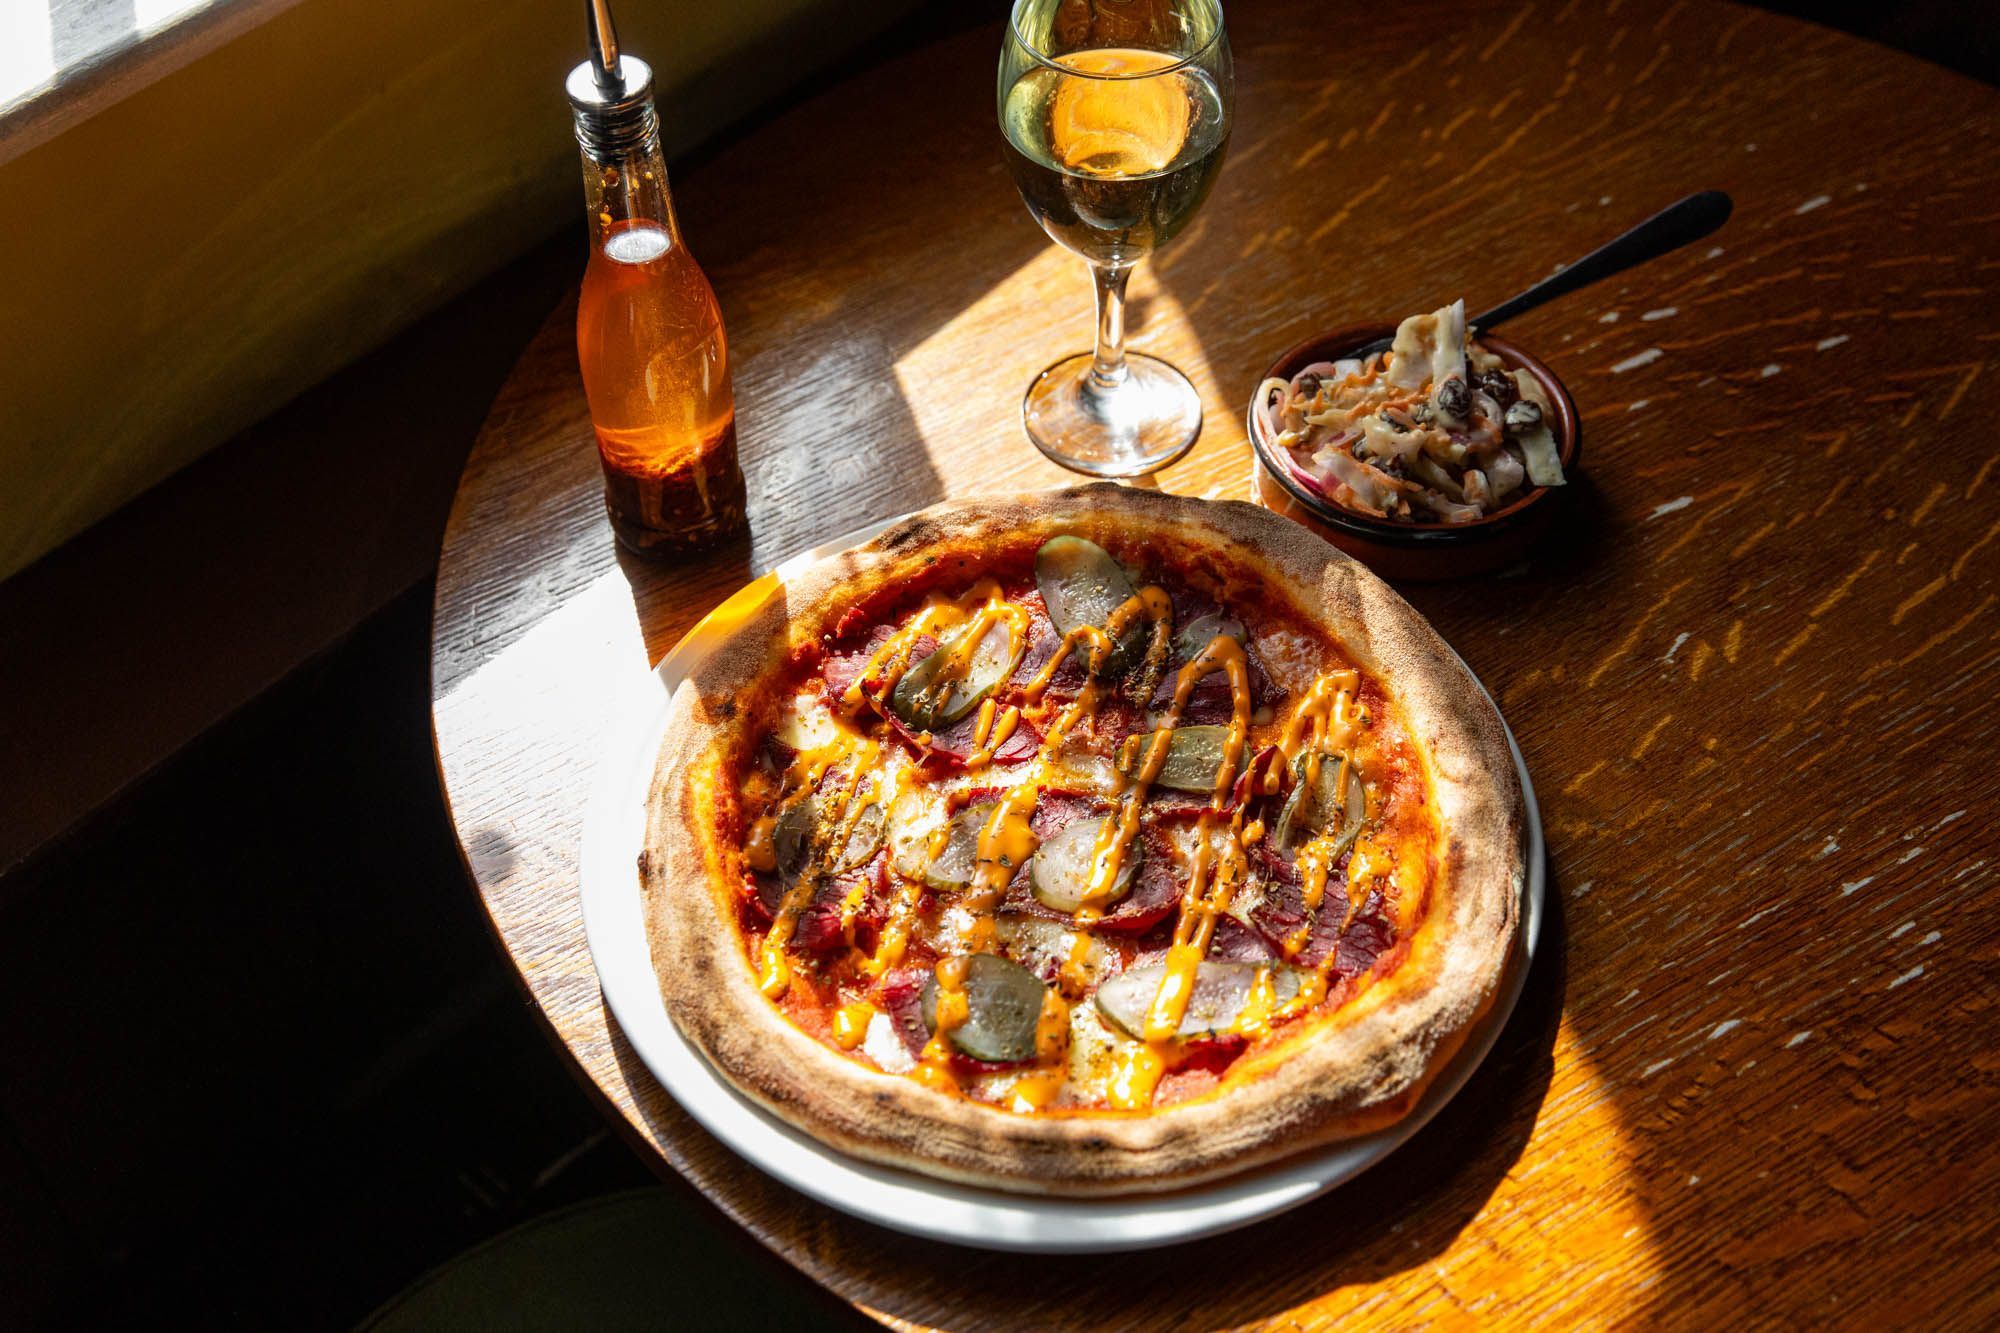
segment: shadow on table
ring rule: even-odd
[[[673,564],[640,557],[619,549],[616,562],[628,583],[638,623],[644,637],[648,662],[656,665],[701,618],[755,578],[751,538],[746,532],[703,556],[698,563]]]

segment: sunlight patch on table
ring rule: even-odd
[[[1554,1053],[1555,1075],[1536,1122],[1536,1131],[1505,1187],[1511,1188],[1541,1165],[1571,1176],[1564,1190],[1584,1211],[1560,1225],[1531,1228],[1536,1246],[1552,1246],[1562,1252],[1557,1265],[1571,1272],[1617,1273],[1617,1282],[1630,1290],[1646,1289],[1666,1271],[1656,1238],[1656,1221],[1644,1195],[1644,1176],[1637,1162],[1646,1149],[1619,1100],[1633,1095],[1630,1075],[1616,1080],[1604,1078],[1593,1058],[1565,1024]]]
[[[1020,428],[1020,402],[1034,376],[1058,359],[1089,349],[1094,317],[1088,268],[1075,256],[1051,245],[997,283],[896,360],[897,382],[937,473],[961,487],[980,487],[985,480],[1008,481],[1014,469],[1005,465],[1040,461]],[[1214,376],[1180,301],[1156,282],[1150,265],[1141,265],[1131,278],[1128,293],[1128,348],[1166,358],[1189,376],[1212,415],[1216,401]],[[983,349],[977,359],[966,360],[966,347]],[[983,451],[1005,450],[997,460]]]
[[[536,753],[539,746],[558,744],[577,734],[610,734],[619,718],[661,688],[652,673],[635,669],[636,644],[642,641],[629,579],[615,566],[440,693],[433,708],[440,736],[476,737],[512,753]],[[517,779],[547,798],[573,802],[581,793],[574,774],[523,773]],[[616,691],[601,683],[618,682]]]

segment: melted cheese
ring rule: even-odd
[[[851,1050],[862,1043],[877,1012],[873,1005],[864,1000],[855,1000],[841,1005],[835,1012],[832,1028],[835,1043],[843,1049]]]
[[[903,1074],[912,1071],[916,1064],[915,1058],[910,1054],[894,1024],[885,1014],[877,1013],[870,1020],[860,1051],[886,1073]]]

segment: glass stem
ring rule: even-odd
[[[1096,330],[1093,364],[1088,380],[1088,390],[1107,392],[1115,390],[1125,382],[1128,372],[1124,348],[1126,285],[1132,270],[1131,265],[1104,265],[1093,263],[1091,267],[1095,284]]]

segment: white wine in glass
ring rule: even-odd
[[[1213,0],[1016,0],[1000,67],[999,112],[1010,170],[1029,210],[1051,237],[1089,262],[1096,283],[1097,333],[1094,350],[1057,361],[1034,380],[1023,403],[1023,423],[1036,447],[1065,467],[1098,476],[1137,476],[1165,467],[1193,444],[1201,425],[1200,399],[1184,374],[1163,360],[1124,350],[1124,298],[1131,267],[1182,229],[1209,192],[1226,151],[1232,86],[1230,58],[1219,5]]]

